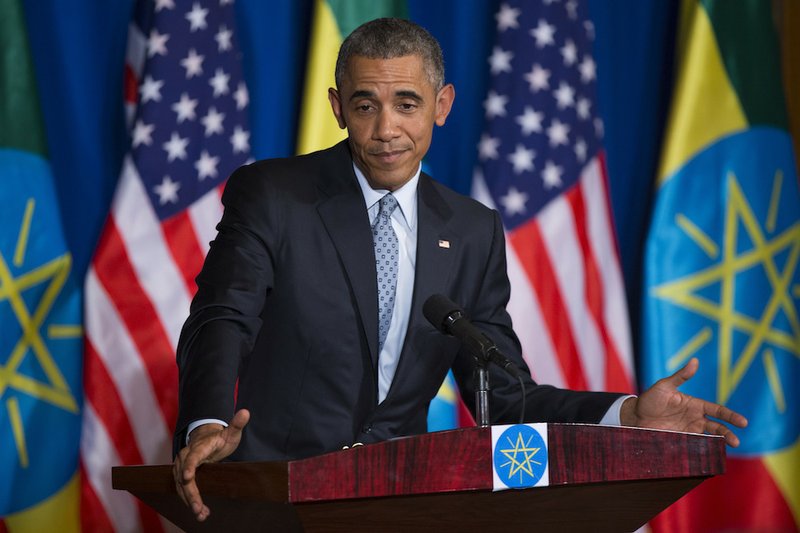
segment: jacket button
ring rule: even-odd
[[[370,433],[372,428],[372,426],[371,424],[367,424],[363,426],[362,431],[364,433]]]

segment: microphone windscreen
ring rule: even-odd
[[[451,333],[445,327],[445,321],[451,313],[458,312],[463,313],[460,307],[446,297],[440,294],[434,294],[427,299],[423,306],[423,314],[428,321],[438,330],[447,334]]]

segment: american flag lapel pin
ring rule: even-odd
[[[450,248],[450,241],[446,240],[441,240],[441,238],[438,242],[438,246],[441,248],[448,249]]]

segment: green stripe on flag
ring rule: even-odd
[[[47,155],[41,115],[39,108],[33,66],[27,41],[25,19],[21,3],[14,0],[5,0],[0,2],[0,125],[0,147],[9,147],[40,154]]]
[[[347,36],[355,29],[364,22],[378,18],[388,17],[407,18],[408,12],[405,0],[329,0],[328,2],[335,17],[339,29],[343,38]]]
[[[727,73],[738,95],[749,125],[771,125],[784,130],[788,129],[786,107],[781,80],[779,44],[772,16],[772,2],[761,0],[702,0],[702,5],[710,18]]]

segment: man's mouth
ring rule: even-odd
[[[394,162],[400,158],[407,150],[391,150],[387,151],[376,152],[369,155],[380,160],[386,163],[390,163]]]

